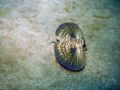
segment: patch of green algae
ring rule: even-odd
[[[16,61],[14,57],[6,52],[4,47],[1,45],[0,46],[0,75],[6,75],[11,72],[12,72],[13,69],[17,62]]]
[[[0,17],[2,17],[7,14],[12,10],[8,8],[0,8]]]

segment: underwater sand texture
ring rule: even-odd
[[[119,90],[120,84],[120,24],[120,0],[0,0],[0,90]],[[87,49],[87,57],[86,55],[87,61],[86,66],[83,71],[77,72],[71,72],[63,68],[56,62],[54,54],[54,44],[49,43],[54,40],[54,36],[55,32],[59,25],[66,22],[73,22],[78,24],[84,33],[84,37],[86,41]]]

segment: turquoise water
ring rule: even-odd
[[[0,90],[119,90],[120,84],[120,51],[120,2],[119,0],[0,0]],[[68,21],[76,23],[80,26],[83,31],[86,41],[88,51],[86,52],[87,56],[87,63],[85,69],[79,72],[71,72],[66,70],[59,65],[56,61],[54,55],[53,48],[53,44],[49,43],[54,40],[54,34],[57,28],[60,24]]]

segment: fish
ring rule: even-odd
[[[78,24],[71,22],[67,22],[65,23],[64,23],[60,25],[59,26],[56,31],[55,33],[56,37],[56,40],[54,44],[54,54],[57,61],[60,65],[66,69],[70,70],[71,71],[79,71],[83,69],[84,67],[85,69],[86,63],[86,52],[87,50],[85,41],[82,29],[78,26]]]

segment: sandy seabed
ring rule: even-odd
[[[120,4],[119,0],[0,0],[0,90],[119,90],[120,84],[120,72],[119,67],[120,69],[120,39],[119,41],[120,35]],[[54,40],[54,34],[57,28],[60,24],[65,22],[72,22],[76,23],[80,26],[83,31],[86,40],[87,46],[88,51],[86,53],[86,57],[87,63],[85,69],[79,72],[71,72],[61,67],[56,61],[54,55],[53,44],[49,43]]]

